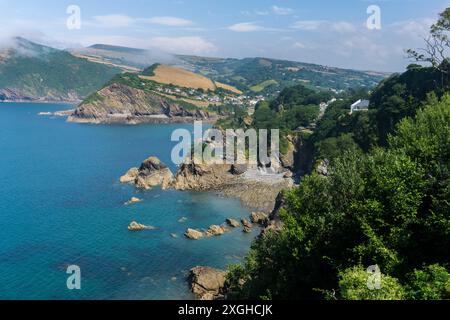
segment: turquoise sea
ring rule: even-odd
[[[206,228],[213,224],[222,224],[227,217],[241,218],[250,213],[236,199],[225,199],[211,193],[203,193],[154,190],[146,191],[135,190],[132,186],[119,184],[117,179],[131,167],[139,165],[148,156],[155,155],[175,170],[170,161],[171,150],[175,143],[170,141],[172,130],[182,127],[192,130],[192,125],[157,125],[123,126],[86,125],[67,123],[64,118],[39,116],[39,112],[69,109],[71,105],[50,104],[0,103],[0,299],[192,299],[186,280],[187,271],[198,264],[221,268],[241,261],[257,232],[248,235],[237,229],[221,237],[194,241],[185,239],[183,233],[188,227]],[[81,269],[81,290],[68,291],[66,268],[70,265],[78,265]],[[134,220],[157,229],[133,233],[127,230],[128,224]],[[145,200],[131,207],[123,204],[133,195]],[[187,218],[185,223],[178,222],[183,217]]]

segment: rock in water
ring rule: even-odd
[[[248,227],[249,226],[244,226],[243,232],[246,233],[251,233],[252,232],[252,228]]]
[[[156,186],[160,185],[163,189],[167,188],[173,179],[173,175],[169,168],[164,164],[156,157],[150,157],[144,161],[139,169],[139,173],[136,179],[136,186],[140,188],[149,189]]]
[[[130,200],[125,203],[125,205],[130,205],[132,204],[141,202],[142,200],[136,197],[132,197]]]
[[[150,157],[141,164],[140,168],[133,168],[128,171],[125,175],[120,178],[120,183],[134,183],[138,188],[149,189],[156,186],[160,186],[164,189],[168,188],[169,185],[173,179],[173,175],[169,168],[164,164],[156,157]]]
[[[262,212],[253,212],[251,215],[251,220],[252,222],[257,224],[264,225],[264,224],[267,220],[268,219],[268,215]]]
[[[139,173],[139,172],[138,168],[131,168],[127,173],[120,178],[120,182],[123,183],[134,183]]]
[[[206,235],[208,237],[219,236],[224,234],[226,231],[224,227],[216,225],[213,225],[207,230]]]
[[[198,266],[190,270],[190,272],[188,280],[192,291],[195,295],[197,299],[202,300],[212,300],[222,298],[222,290],[225,285],[226,277],[226,273],[220,270],[202,266]]]
[[[240,227],[240,223],[237,220],[233,219],[226,219],[226,223],[230,226],[234,228]]]
[[[135,221],[133,221],[133,223],[132,221],[128,227],[128,230],[131,231],[139,231],[148,230],[152,230],[155,228],[151,226],[148,226],[138,223]]]
[[[241,218],[241,222],[244,227],[250,229],[253,227],[252,223],[247,220],[248,219],[243,218],[242,220]]]
[[[204,234],[201,232],[200,231],[189,228],[185,233],[184,235],[188,238],[190,239],[197,240],[203,238]]]

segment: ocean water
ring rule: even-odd
[[[192,129],[191,125],[98,126],[67,123],[64,118],[39,116],[38,112],[70,109],[71,105],[10,103],[0,103],[0,299],[193,299],[185,278],[190,268],[201,265],[223,268],[230,264],[239,263],[247,252],[256,233],[248,234],[235,230],[220,237],[194,241],[183,238],[185,228],[206,228],[213,224],[222,224],[227,217],[238,218],[248,216],[249,212],[238,200],[222,198],[212,193],[203,193],[154,190],[140,192],[131,186],[118,184],[118,178],[131,167],[139,165],[147,156],[154,155],[176,170],[170,161],[171,150],[175,143],[170,141],[172,130],[180,127]],[[68,290],[66,268],[70,265],[78,265],[81,269],[81,290]],[[127,230],[128,224],[134,220],[157,229],[133,233]],[[123,205],[132,195],[141,198],[143,202],[130,206]],[[188,219],[183,223],[178,221],[183,217]]]

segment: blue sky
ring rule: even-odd
[[[385,71],[401,71],[409,63],[404,57],[403,49],[420,47],[429,27],[435,20],[439,12],[450,5],[449,0],[348,0],[344,1],[322,0],[307,1],[243,0],[155,0],[101,1],[73,0],[69,1],[53,0],[42,1],[20,0],[0,0],[0,10],[3,38],[20,35],[60,47],[86,46],[96,43],[103,43],[146,48],[155,48],[174,53],[238,58],[260,56],[301,61],[348,68]],[[367,8],[371,5],[378,5],[381,10],[381,30],[370,30],[366,28]],[[81,30],[69,30],[66,26],[68,15],[65,11],[69,5],[77,5],[81,10]]]

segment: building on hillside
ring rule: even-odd
[[[370,101],[369,100],[365,100],[361,99],[352,104],[351,107],[350,114],[357,111],[365,111],[369,110]]]

